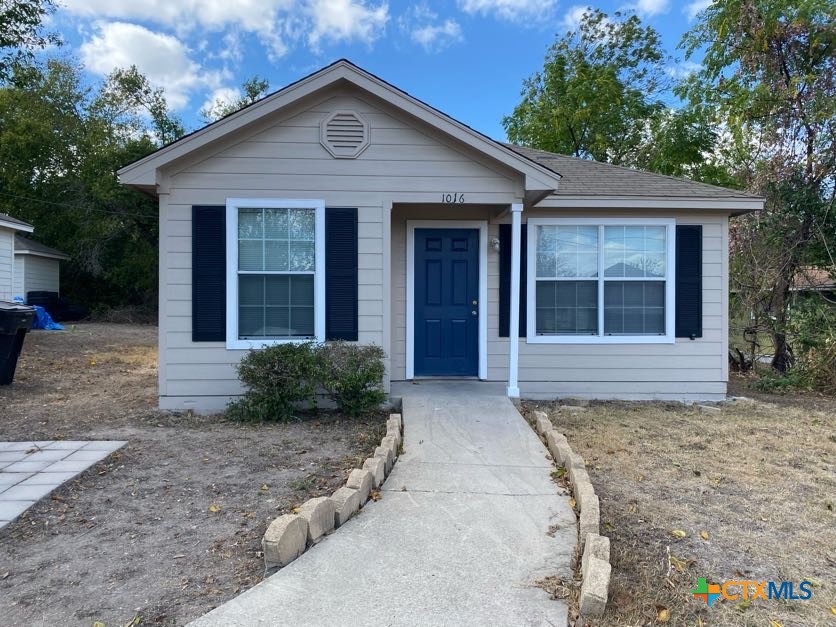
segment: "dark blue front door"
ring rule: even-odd
[[[478,376],[479,229],[445,228],[441,229],[416,229],[414,247],[415,252],[414,373],[418,376]]]

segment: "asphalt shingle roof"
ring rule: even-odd
[[[745,192],[697,182],[681,178],[636,170],[631,168],[578,158],[510,144],[504,145],[521,155],[549,168],[562,176],[559,188],[553,196],[650,197],[724,199],[758,199],[759,197]]]
[[[15,234],[15,251],[28,251],[34,254],[40,254],[51,255],[69,258],[69,256],[62,252],[56,249],[31,239],[25,237],[19,234]]]

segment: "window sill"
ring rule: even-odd
[[[607,344],[611,345],[624,344],[675,344],[676,339],[673,335],[657,336],[565,336],[543,335],[528,335],[525,341],[530,344]]]
[[[272,339],[267,338],[258,340],[236,339],[227,339],[226,346],[226,350],[250,350],[264,348],[264,347],[285,344],[298,344],[314,342],[321,342],[321,340],[314,338],[294,338]]]

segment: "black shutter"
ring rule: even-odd
[[[702,337],[702,225],[680,225],[676,227],[675,296],[675,336],[693,338]]]
[[[226,208],[222,206],[192,206],[192,342],[224,341],[226,337],[226,231],[225,220]]]
[[[326,261],[325,265],[326,279],[326,340],[358,341],[358,251],[357,208],[327,208],[326,213]]]
[[[499,337],[509,337],[510,317],[510,302],[512,233],[510,224],[499,224],[500,258],[499,295]],[[519,324],[519,337],[526,337],[527,333],[527,225],[521,224],[521,233],[520,285]]]

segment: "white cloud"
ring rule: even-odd
[[[666,13],[669,9],[669,0],[639,0],[630,7],[635,10],[637,14],[643,17],[651,17],[659,14]]]
[[[438,51],[456,42],[463,40],[462,32],[460,26],[455,20],[447,19],[443,23],[435,25],[428,25],[418,28],[411,33],[412,40],[421,45],[428,51]]]
[[[513,21],[519,21],[549,17],[552,14],[557,4],[557,0],[459,0],[459,5],[463,11],[472,14],[494,15],[502,19]]]
[[[364,0],[310,0],[310,14],[312,21],[312,27],[308,36],[308,42],[312,47],[317,48],[321,40],[344,41],[362,41],[370,44],[381,35],[389,18],[388,4],[384,3],[374,6],[368,6]]]
[[[420,45],[428,52],[438,52],[457,42],[464,41],[461,25],[455,20],[450,17],[440,22],[438,13],[432,11],[425,3],[413,7],[401,16],[398,21],[401,31],[408,35],[411,40]]]
[[[683,12],[688,16],[689,21],[693,21],[699,13],[707,8],[712,4],[712,0],[695,0],[689,3],[683,8]]]
[[[181,109],[187,104],[191,93],[199,89],[216,87],[222,78],[220,72],[208,72],[190,58],[190,51],[180,40],[173,36],[152,31],[138,25],[121,22],[97,22],[94,26],[97,33],[81,45],[80,52],[83,61],[88,70],[104,77],[116,68],[126,68],[134,64],[153,86],[163,88],[169,104],[173,109]]]
[[[232,87],[219,87],[211,92],[204,102],[201,108],[202,111],[209,111],[215,108],[216,104],[227,105],[238,101],[241,97],[241,93],[239,89]]]
[[[256,35],[273,60],[285,55],[295,43],[303,40],[315,48],[322,41],[359,41],[372,42],[380,35],[389,17],[388,3],[377,0],[64,0],[64,9],[74,15],[99,19],[105,18],[123,21],[139,21],[165,27],[183,37],[199,28],[205,31],[226,33],[230,31]]]
[[[686,78],[692,74],[699,72],[702,68],[701,64],[690,61],[683,61],[666,67],[664,72],[671,77],[677,79]]]
[[[592,7],[581,5],[576,5],[571,7],[570,7],[561,20],[561,25],[565,31],[575,31],[577,30],[584,15],[592,12]]]

